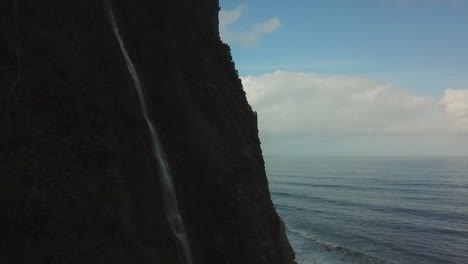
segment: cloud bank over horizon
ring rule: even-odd
[[[468,0],[382,0],[360,1],[302,1],[296,4],[280,1],[227,1],[220,1],[221,6],[219,27],[222,40],[231,45],[232,55],[241,76],[249,102],[258,113],[259,129],[263,149],[269,154],[358,155],[459,155],[468,156],[468,101],[468,54],[466,50],[468,39],[464,25],[468,25]]]
[[[258,112],[260,133],[264,136],[297,137],[351,137],[355,136],[414,137],[468,137],[468,89],[446,89],[444,95],[439,98],[425,96],[413,95],[389,84],[383,83],[362,77],[354,77],[338,75],[327,75],[315,73],[277,72],[255,76],[247,76],[241,78],[249,101],[254,110]]]

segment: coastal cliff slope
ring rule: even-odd
[[[164,214],[157,168],[152,159],[149,137],[135,90],[117,41],[113,33],[102,1],[90,0],[71,1],[55,0],[1,0],[0,8],[0,263],[178,263],[177,252]],[[253,263],[286,264],[293,263],[294,255],[285,235],[284,227],[271,201],[258,134],[256,115],[248,104],[227,45],[220,41],[218,29],[219,1],[165,0],[116,0],[111,2],[115,10],[116,19],[146,91],[147,102],[163,143],[175,182],[177,197],[192,247],[195,263],[219,263],[246,264]]]

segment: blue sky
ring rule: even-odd
[[[278,137],[289,138],[297,143],[302,138],[308,142],[324,138],[315,128],[327,126],[331,129],[322,133],[337,134],[336,139],[356,138],[369,139],[392,137],[392,149],[397,145],[395,137],[401,138],[402,149],[389,152],[396,154],[404,154],[407,143],[412,137],[427,138],[428,142],[436,140],[439,154],[468,154],[455,146],[454,142],[467,143],[468,107],[465,103],[468,93],[468,0],[316,0],[273,1],[261,0],[242,1],[232,0],[221,0],[220,27],[223,40],[231,45],[233,56],[243,81],[250,102],[260,115],[270,116],[273,110],[286,109],[287,103],[297,105],[302,114],[310,110],[310,118],[296,122],[318,119],[315,112],[321,111],[331,119],[306,129],[298,125],[295,131],[278,133],[278,128],[268,127],[268,120],[261,121],[260,129],[264,128],[263,138],[269,142]],[[354,117],[359,115],[371,117],[370,111],[380,113],[388,126],[367,123]],[[399,116],[412,116],[413,119],[392,117],[390,112],[398,112],[402,108],[407,109]],[[390,105],[383,109],[375,107],[386,102],[392,97],[394,108]],[[441,151],[440,143],[446,141],[453,142]],[[388,153],[383,144],[382,151],[374,150],[371,154]],[[274,84],[282,83],[281,87],[265,86],[274,79]],[[318,98],[325,102],[321,109],[316,107]],[[337,101],[343,102],[337,108],[329,107]],[[315,93],[308,100],[304,99],[304,94]],[[293,115],[299,114],[290,107],[288,111]],[[415,122],[419,125],[419,130],[412,127]],[[380,94],[371,99],[368,94]],[[352,114],[344,115],[348,108]],[[336,155],[344,151],[336,150]],[[355,102],[359,98],[361,105]]]

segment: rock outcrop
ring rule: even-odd
[[[95,0],[66,1],[60,0],[1,0],[0,8],[0,263],[177,263],[177,253],[164,214],[156,168],[151,156],[151,147],[136,93],[117,42],[109,25],[102,2]],[[143,0],[133,1],[115,0],[113,3],[122,33],[146,89],[150,109],[157,125],[174,175],[178,198],[193,249],[195,263],[221,263],[244,264],[254,263],[285,264],[293,263],[294,255],[284,233],[284,228],[271,202],[258,135],[256,116],[248,104],[227,45],[220,42],[218,28],[218,1],[166,0]]]

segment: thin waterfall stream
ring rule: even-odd
[[[187,233],[179,210],[173,181],[168,162],[155,126],[150,118],[146,100],[144,94],[144,88],[139,78],[135,65],[130,57],[117,24],[114,12],[110,0],[104,0],[109,20],[120,47],[122,53],[125,59],[127,67],[138,95],[142,113],[146,122],[149,132],[152,145],[152,151],[153,157],[159,168],[159,178],[161,185],[161,189],[166,217],[168,222],[177,248],[178,254],[181,264],[193,264],[192,255]]]

